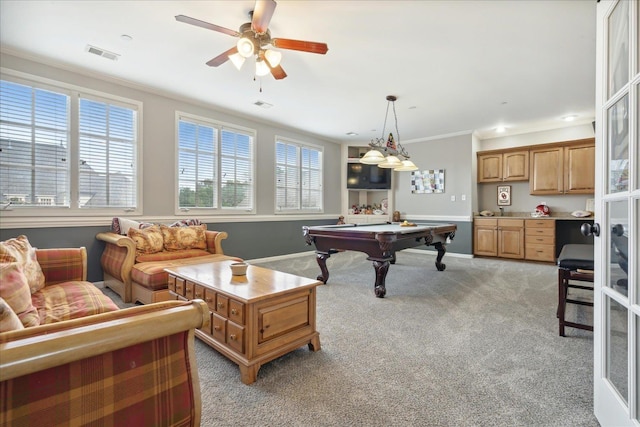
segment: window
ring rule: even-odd
[[[58,86],[16,79],[0,81],[0,195],[3,205],[11,201],[11,206],[20,209],[20,213],[37,213],[43,209],[68,208],[69,214],[91,211],[99,215],[124,210],[134,212],[138,209],[139,181],[137,164],[139,145],[138,113],[141,108],[140,104],[94,95],[62,84]]]
[[[220,123],[204,118],[178,113],[178,210],[203,209],[254,212],[254,147],[255,131]]]
[[[281,212],[288,211],[310,211],[317,212],[323,210],[322,183],[322,150],[316,147],[311,146],[277,137],[276,142],[276,209]]]

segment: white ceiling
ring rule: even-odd
[[[283,49],[282,65],[289,77],[276,82],[270,75],[254,81],[249,60],[239,72],[230,61],[215,69],[204,63],[233,46],[237,38],[175,21],[174,15],[182,14],[235,30],[248,19],[255,1],[24,1],[0,0],[0,39],[2,51],[99,75],[104,75],[207,103],[218,108],[307,131],[339,142],[362,142],[381,136],[388,95],[395,95],[401,142],[472,131],[482,138],[495,137],[494,128],[503,124],[511,134],[567,126],[560,118],[573,113],[579,116],[575,123],[593,121],[595,96],[595,0],[403,1],[321,1],[279,0],[269,28],[273,37],[326,42],[330,49],[325,56]],[[121,55],[116,62],[85,52],[89,44]],[[274,105],[268,110],[253,105],[258,99]],[[120,37],[123,33],[134,38],[127,42]],[[391,116],[386,131],[394,130]]]

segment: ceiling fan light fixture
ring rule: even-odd
[[[247,58],[251,56],[255,53],[255,47],[253,42],[249,38],[245,37],[241,37],[237,43],[237,48],[238,52],[242,57]]]
[[[229,58],[233,64],[237,69],[237,70],[241,70],[242,67],[246,59],[246,58],[242,56],[238,53],[234,53],[236,54],[229,55]]]
[[[269,67],[265,62],[265,61],[261,59],[257,59],[256,62],[256,73],[254,73],[258,76],[263,76],[268,75],[270,71]]]
[[[264,54],[265,58],[267,61],[270,67],[277,67],[280,63],[282,58],[282,54],[279,52],[274,50],[268,49],[267,49]]]

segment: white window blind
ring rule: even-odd
[[[79,102],[79,198],[78,203],[81,208],[134,207],[136,203],[136,157],[137,139],[136,110],[96,100],[81,98]]]
[[[319,211],[323,210],[322,199],[322,150],[299,143],[285,140],[279,138],[276,142],[276,210],[281,211],[298,211],[303,210]]]
[[[92,95],[88,96],[80,90],[61,84],[59,88],[49,84],[17,80],[0,80],[0,190],[3,203],[11,202],[12,206],[30,212],[28,208],[41,209],[66,207],[65,215],[72,215],[91,209],[97,215],[114,212],[133,211],[138,208],[139,180],[137,169],[139,142],[138,116],[141,104]]]
[[[206,119],[187,116],[180,116],[178,120],[178,209],[202,208],[254,211],[254,146],[255,132],[226,126]]]
[[[10,202],[14,206],[69,206],[70,200],[69,173],[69,109],[70,99],[68,95],[35,88],[2,80],[0,85],[0,189],[3,204]]]

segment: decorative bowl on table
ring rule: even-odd
[[[229,266],[231,267],[232,275],[237,276],[241,276],[245,275],[248,267],[248,264],[243,262],[235,262],[237,263],[233,263]]]

